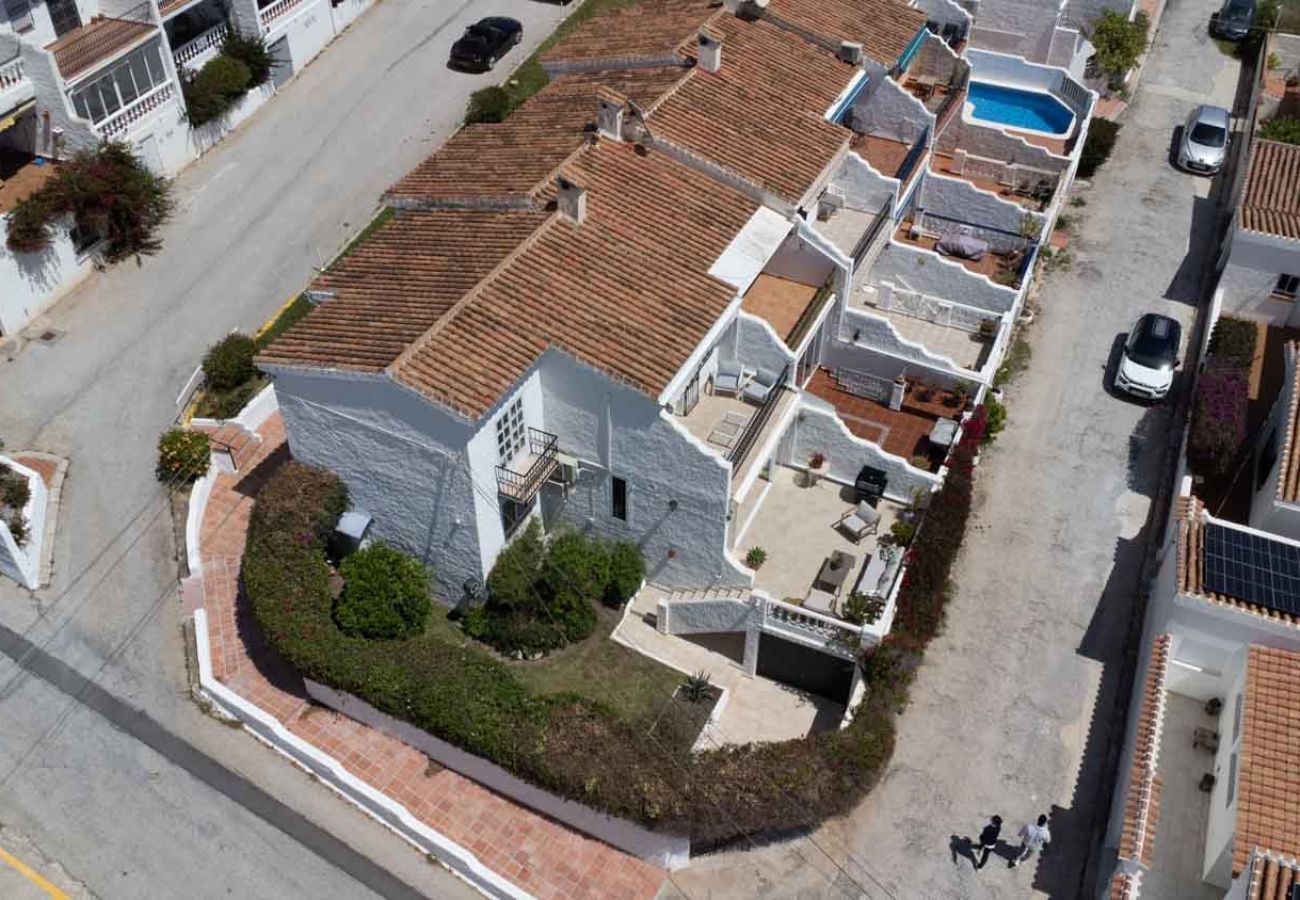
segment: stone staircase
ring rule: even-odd
[[[746,602],[751,598],[752,590],[745,588],[707,588],[705,589],[689,589],[665,590],[663,599],[668,602],[692,601],[727,600]]]
[[[212,444],[213,453],[228,455],[233,472],[238,472],[247,467],[257,454],[262,444],[262,439],[258,434],[232,422],[227,422],[217,426],[195,426],[197,430],[207,433]]]

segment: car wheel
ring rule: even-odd
[[[495,56],[489,56],[486,63],[486,70],[489,71],[493,70],[496,64],[497,60]]]

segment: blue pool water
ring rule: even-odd
[[[1049,94],[1012,88],[981,82],[970,82],[967,99],[974,105],[973,114],[975,118],[1015,128],[1022,128],[1054,134],[1064,135],[1068,133],[1073,121],[1073,112]]]

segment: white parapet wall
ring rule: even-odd
[[[0,467],[4,467],[25,478],[29,489],[29,500],[22,511],[26,524],[26,536],[21,546],[14,538],[7,524],[0,520],[0,573],[13,579],[28,589],[35,590],[40,586],[41,561],[43,557],[48,501],[48,490],[43,480],[37,473],[6,456],[0,455]]]
[[[550,793],[526,782],[502,768],[376,709],[359,698],[307,679],[307,692],[315,701],[406,743],[443,765],[507,797],[626,852],[671,870],[682,868],[690,863],[690,843],[688,837],[654,832],[634,822],[614,817]]]

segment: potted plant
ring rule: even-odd
[[[963,379],[958,379],[954,385],[950,405],[962,408],[964,408],[970,396],[973,392],[973,385],[970,381]]]
[[[979,334],[981,338],[988,339],[993,337],[997,330],[998,320],[990,317],[982,319],[979,324]]]
[[[807,486],[811,487],[816,486],[822,476],[824,476],[829,467],[828,459],[825,453],[819,450],[812,453],[809,460],[807,475]]]
[[[760,568],[767,558],[767,553],[765,549],[759,546],[755,546],[750,548],[746,555],[745,560],[747,566],[752,569],[757,570]]]

